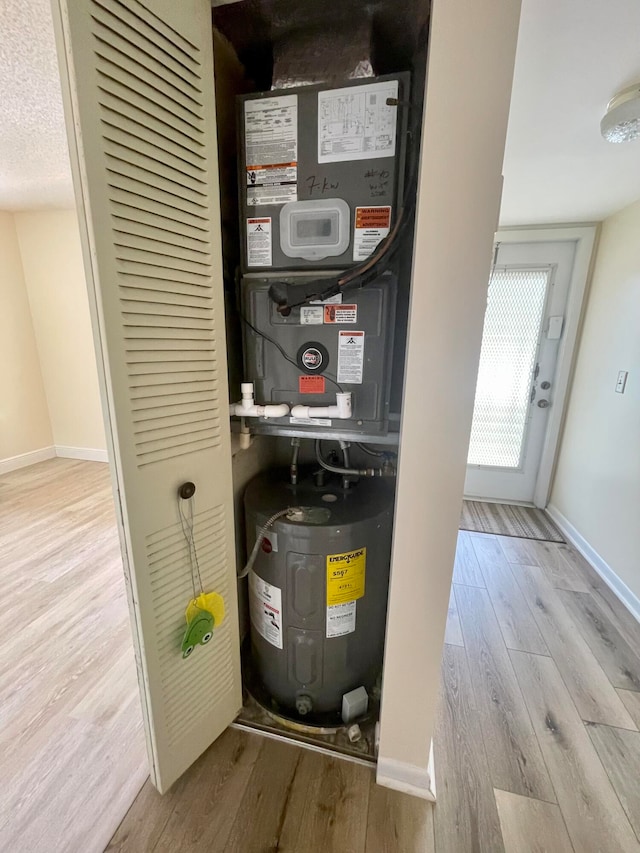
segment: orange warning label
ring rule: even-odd
[[[297,166],[297,162],[295,162],[268,164],[248,165],[246,167],[246,171],[255,171],[265,169],[281,169],[292,168]]]
[[[301,375],[299,378],[299,393],[304,394],[321,394],[325,393],[325,377],[320,375]]]
[[[357,323],[357,304],[331,304],[324,306],[324,324],[334,324]]]
[[[355,226],[356,229],[372,228],[390,228],[391,210],[391,206],[382,206],[378,207],[356,207]]]

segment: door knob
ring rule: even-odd
[[[546,390],[547,390],[551,387],[551,383],[550,382],[545,380],[546,381],[541,382],[541,386],[540,384],[541,389]]]
[[[548,400],[544,399],[540,399],[537,403],[538,407],[542,408],[546,408],[550,406],[550,402]]]

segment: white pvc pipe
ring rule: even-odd
[[[294,406],[291,410],[291,416],[296,419],[306,419],[312,417],[323,417],[339,419],[350,419],[352,416],[352,405],[351,392],[340,392],[336,394],[336,405],[321,407],[317,407],[301,405]]]
[[[254,394],[253,383],[241,383],[241,389],[242,397],[241,401],[230,405],[230,414],[240,417],[249,418],[253,417],[276,418],[286,417],[290,411],[288,404],[277,404],[257,405],[254,400]]]

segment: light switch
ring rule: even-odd
[[[557,340],[561,338],[564,318],[561,314],[557,316],[551,316],[549,319],[549,323],[547,333],[547,340]]]
[[[618,393],[623,394],[625,390],[626,383],[628,374],[628,371],[621,370],[618,374],[615,390]]]

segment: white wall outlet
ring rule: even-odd
[[[621,370],[618,374],[615,390],[618,393],[623,394],[625,391],[626,383],[628,375],[628,371]]]

